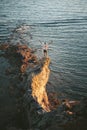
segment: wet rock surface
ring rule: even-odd
[[[1,71],[0,80],[1,84],[0,87],[1,91],[0,101],[1,99],[0,110],[0,114],[2,119],[0,123],[0,128],[3,130],[24,130],[22,129],[29,130],[54,130],[52,129],[59,130],[70,130],[76,129],[78,130],[87,129],[86,120],[87,122],[87,99],[84,99],[80,101],[71,101],[67,99],[59,100],[56,94],[56,92],[49,92],[45,93],[46,95],[47,101],[49,105],[50,111],[51,112],[47,112],[45,108],[44,110],[41,105],[37,101],[37,99],[32,96],[32,79],[43,71],[44,68],[48,70],[45,65],[47,58],[42,58],[42,60],[38,60],[38,58],[34,55],[33,50],[29,48],[25,45],[21,45],[19,44],[15,45],[3,44],[5,45],[0,45],[0,59],[1,63],[0,68],[1,68],[0,73]],[[46,74],[47,74],[45,70],[43,74],[39,76],[42,77]],[[47,80],[44,86],[42,87],[45,87],[45,91],[44,92],[46,91],[46,84],[48,80],[47,76]],[[48,68],[49,64],[47,64]]]

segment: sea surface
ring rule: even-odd
[[[50,56],[51,60],[50,68],[53,73],[54,80],[53,85],[54,83],[54,90],[57,92],[63,93],[67,96],[74,99],[78,99],[80,100],[82,98],[87,97],[87,0],[34,0],[0,0],[0,44],[3,43],[10,43],[15,44],[18,42],[24,44],[26,43],[29,47],[33,48],[37,48],[37,53],[39,58],[43,57],[42,56],[41,43],[39,42],[45,42],[49,43],[49,47],[48,54]],[[1,78],[1,73],[0,76]]]

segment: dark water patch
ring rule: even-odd
[[[3,17],[6,18],[7,16],[8,15],[0,14],[0,17],[3,18]]]

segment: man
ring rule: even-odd
[[[47,57],[48,46],[46,42],[45,42],[43,46],[43,49],[44,57]]]

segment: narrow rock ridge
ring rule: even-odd
[[[45,111],[49,112],[50,110],[50,103],[49,103],[47,94],[46,89],[46,85],[48,81],[50,73],[50,71],[48,67],[50,63],[50,58],[44,58],[44,62],[42,68],[41,67],[41,72],[40,72],[37,74],[33,76],[32,81],[31,88],[32,86],[32,95],[34,98]]]
[[[50,62],[50,58],[49,57],[45,57],[43,58],[39,61],[37,57],[34,55],[33,50],[26,45],[16,44],[18,45],[2,44],[0,47],[1,50],[5,51],[5,54],[4,55],[11,63],[15,67],[14,65],[16,65],[19,69],[20,77],[18,77],[22,80],[25,79],[24,74],[27,74],[26,80],[26,84],[24,84],[24,81],[20,83],[22,86],[27,84],[27,89],[28,88],[28,86],[30,90],[31,88],[31,95],[38,104],[39,106],[40,104],[41,108],[47,112],[51,111],[50,110],[50,103],[49,103],[47,94],[46,89],[46,85],[48,81],[50,73],[49,66]],[[5,72],[10,74],[11,68],[7,68],[9,69]],[[22,88],[25,89],[26,87]],[[17,68],[13,68],[15,69]],[[15,63],[12,63],[13,62]]]

